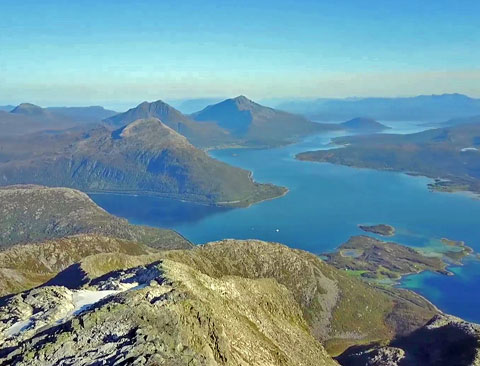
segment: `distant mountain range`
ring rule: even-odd
[[[380,120],[400,121],[405,120],[433,121],[437,122],[455,118],[466,117],[480,114],[480,99],[476,99],[460,94],[445,94],[441,95],[423,95],[414,97],[398,98],[360,98],[338,99],[317,99],[313,100],[284,102],[277,105],[279,109],[301,114],[318,121],[340,121],[363,116]]]
[[[100,106],[90,106],[86,107],[49,107],[45,109],[56,114],[65,116],[77,123],[97,123],[102,120],[118,113],[112,110],[106,109]]]
[[[64,130],[81,126],[99,124],[103,119],[117,113],[98,106],[90,107],[55,107],[43,108],[30,103],[23,103],[15,107],[7,106],[0,108],[0,136],[17,135],[49,130],[58,131]]]
[[[262,106],[240,95],[240,97],[228,99],[217,104],[211,105],[200,111],[188,116],[183,114],[179,111],[161,100],[152,103],[144,102],[126,112],[118,114],[104,120],[105,124],[113,128],[121,127],[138,119],[151,118],[158,118],[168,126],[186,137],[195,145],[199,147],[219,147],[236,145],[254,147],[269,147],[294,142],[300,137],[311,134],[340,128],[334,125],[314,123],[301,116]]]
[[[443,123],[444,126],[455,126],[465,124],[480,124],[480,115],[476,115],[478,116],[475,116],[460,118],[451,119]]]
[[[76,131],[55,135],[44,133],[20,136],[14,139],[6,137],[0,140],[0,167],[1,185],[20,184],[40,184],[50,186],[62,186],[75,188],[90,192],[108,192],[146,194],[205,203],[232,206],[245,206],[266,199],[277,197],[285,193],[284,188],[266,184],[255,183],[251,178],[250,172],[230,166],[211,158],[204,152],[191,145],[187,139],[155,118],[137,120],[112,132],[102,127],[85,132]]]

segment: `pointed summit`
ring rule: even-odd
[[[254,102],[243,95],[241,95],[234,98],[232,99],[236,102],[241,104],[250,103],[254,103]]]
[[[203,122],[212,122],[229,131],[232,135],[245,140],[250,145],[270,146],[288,143],[293,141],[300,136],[302,136],[333,128],[318,124],[310,121],[301,116],[273,109],[259,104],[242,95],[233,98],[225,100],[217,104],[211,105],[202,110],[192,115],[195,120]]]

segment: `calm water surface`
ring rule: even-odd
[[[427,188],[428,179],[396,173],[344,167],[323,163],[302,162],[294,160],[294,154],[309,150],[330,148],[331,138],[339,134],[329,133],[308,138],[300,143],[285,147],[267,150],[250,150],[242,149],[224,150],[209,152],[212,156],[227,163],[253,171],[256,181],[269,182],[288,187],[290,192],[282,198],[263,202],[244,209],[226,209],[156,198],[100,194],[90,196],[100,205],[113,214],[125,217],[134,223],[175,229],[193,242],[200,243],[227,238],[255,238],[282,243],[319,254],[333,250],[351,236],[364,233],[356,225],[386,223],[397,227],[397,234],[391,240],[412,246],[427,247],[438,245],[438,239],[443,237],[463,241],[480,253],[480,201],[464,195],[430,192]],[[480,323],[480,261],[471,257],[464,266],[451,269],[458,275],[451,277],[428,273],[406,277],[402,285],[420,292],[443,310]],[[424,129],[413,122],[395,123],[392,133],[410,133]]]

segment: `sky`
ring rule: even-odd
[[[480,0],[340,0],[336,1],[284,0],[203,1],[81,0],[0,0],[0,104],[16,104],[27,101],[45,106],[98,104],[114,107],[130,106],[146,100],[246,95],[253,99],[370,96],[401,96],[458,92],[480,98]]]

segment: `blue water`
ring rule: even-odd
[[[210,154],[221,161],[253,171],[256,181],[269,182],[288,187],[290,192],[282,198],[259,203],[248,208],[229,209],[199,205],[158,198],[112,195],[92,195],[93,199],[108,211],[116,215],[126,217],[131,223],[173,228],[196,244],[226,238],[255,238],[282,243],[319,254],[333,250],[351,236],[365,233],[358,229],[358,224],[370,224],[385,223],[397,227],[397,234],[390,240],[412,246],[429,247],[443,237],[463,241],[480,253],[480,201],[464,195],[433,192],[428,191],[427,184],[431,180],[421,177],[412,177],[405,174],[344,167],[323,163],[302,162],[294,160],[295,153],[322,148],[330,148],[330,140],[337,135],[332,133],[311,137],[297,144],[269,150],[253,150],[239,149],[214,151]],[[434,302],[440,309],[472,321],[480,322],[480,280],[480,261],[472,258],[462,268],[452,268],[458,276],[450,277],[429,273],[406,277],[404,286],[416,290]],[[394,130],[388,132],[405,133],[419,131],[420,127],[413,123],[397,123]]]

